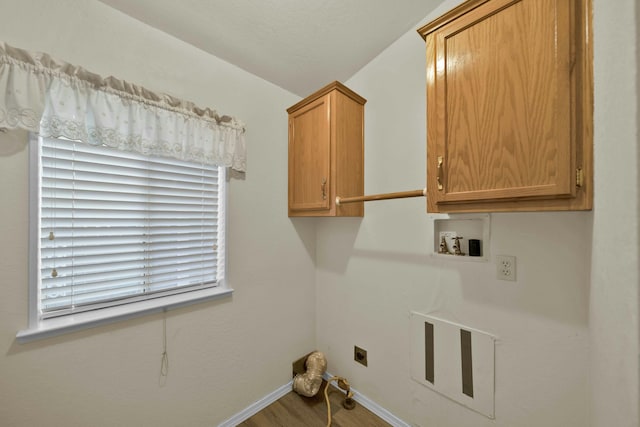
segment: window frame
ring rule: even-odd
[[[148,314],[160,312],[201,302],[218,299],[230,296],[234,290],[227,285],[227,243],[222,244],[223,268],[223,278],[218,280],[218,286],[195,290],[185,290],[184,292],[150,298],[144,300],[124,303],[119,305],[43,319],[39,310],[39,281],[40,271],[39,266],[40,212],[40,145],[38,133],[30,132],[29,137],[29,237],[28,274],[29,287],[28,298],[28,328],[17,333],[16,338],[21,343],[120,321]],[[228,173],[222,168],[220,185],[223,205],[222,226],[223,238],[226,242],[227,231],[228,187]]]

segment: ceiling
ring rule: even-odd
[[[333,80],[345,81],[401,36],[422,21],[442,0],[194,0],[99,0],[104,3],[134,18],[197,47],[302,97],[306,96]]]

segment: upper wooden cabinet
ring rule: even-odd
[[[586,210],[592,207],[592,103],[591,0],[470,0],[418,30],[426,42],[427,62],[427,212],[533,211],[538,210]]]
[[[336,206],[335,201],[336,196],[347,197],[364,195],[364,105],[366,100],[339,82],[333,82],[288,109],[289,116],[288,179],[288,216],[364,216],[364,203],[358,203]]]

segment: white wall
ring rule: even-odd
[[[229,187],[228,279],[235,292],[232,298],[172,311],[166,314],[169,363],[169,374],[164,386],[159,383],[162,346],[163,315],[154,315],[23,345],[16,343],[14,334],[27,326],[27,145],[24,133],[0,134],[0,282],[3,292],[0,304],[0,422],[2,426],[214,426],[290,380],[291,362],[315,347],[314,293],[314,225],[310,222],[288,220],[286,206],[287,108],[300,98],[126,16],[94,0],[39,1],[35,0],[0,0],[0,39],[19,48],[45,52],[105,76],[111,75],[242,118],[247,123],[248,171],[245,180],[232,180]]]
[[[612,3],[605,0],[597,0],[594,5],[595,95],[595,171],[596,175],[593,238],[590,317],[592,393],[591,402],[593,426],[640,426],[640,348],[639,317],[640,251],[639,247],[640,233],[640,176],[638,172],[640,164],[639,134],[640,112],[638,104],[640,91],[639,74],[640,6],[633,0]]]
[[[476,426],[530,427],[638,426],[638,182],[636,42],[634,0],[613,3],[595,0],[596,185],[595,208],[590,212],[492,214],[490,252],[517,256],[518,279],[515,283],[495,280],[495,264],[433,259],[428,254],[433,243],[426,240],[433,219],[425,213],[425,200],[416,199],[368,203],[364,219],[320,220],[317,232],[317,347],[328,354],[330,372],[348,377],[355,388],[414,426]],[[367,99],[365,121],[365,192],[372,193],[408,190],[425,186],[425,75],[424,42],[411,30],[348,81],[347,85]],[[442,316],[497,335],[495,421],[491,421],[419,385],[409,378],[409,311],[438,311]],[[353,345],[368,349],[369,367],[362,367],[353,361]],[[423,24],[456,5],[460,1],[445,1]]]

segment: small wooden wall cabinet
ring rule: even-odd
[[[289,114],[288,179],[288,213],[289,217],[308,216],[351,216],[360,217],[364,215],[364,203],[355,203],[336,206],[335,196],[348,197],[364,195],[364,106],[366,100],[342,84],[336,81],[328,85],[286,110]]]
[[[593,84],[591,34],[591,0],[469,0],[417,31],[426,40],[427,104],[427,212],[460,212],[586,210],[592,207]]]

